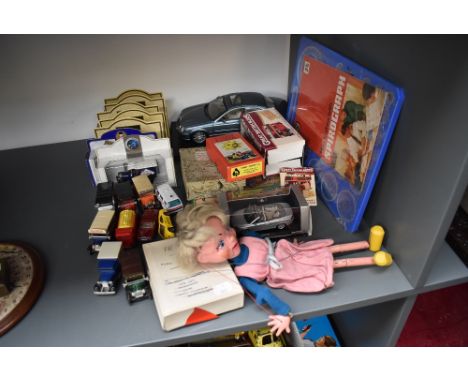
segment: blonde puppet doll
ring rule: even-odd
[[[273,333],[279,336],[284,330],[289,334],[292,315],[291,308],[274,294],[270,288],[280,288],[296,292],[317,292],[333,286],[333,268],[369,265],[389,266],[392,262],[391,256],[381,251],[372,257],[367,257],[333,260],[333,253],[364,249],[368,249],[368,243],[364,241],[333,246],[333,240],[328,239],[294,243],[284,239],[279,240],[275,245],[268,239],[261,238],[253,232],[247,233],[238,240],[235,230],[229,226],[229,217],[218,207],[209,203],[192,206],[187,206],[176,218],[180,260],[187,265],[196,263],[205,264],[219,263],[227,260],[232,265],[240,283],[247,292],[255,298],[255,302],[260,305],[266,304],[273,312],[269,317],[268,325]]]

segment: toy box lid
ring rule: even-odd
[[[291,159],[302,158],[304,149],[305,141],[303,137],[286,121],[276,109],[272,108],[249,112],[243,115],[241,119],[241,133],[250,140],[261,154],[265,156],[266,164],[272,164]]]
[[[245,180],[240,180],[233,182],[229,182],[225,180],[214,163],[209,157],[205,147],[194,147],[192,148],[182,148],[179,150],[181,171],[186,193],[187,200],[212,196],[221,191],[237,191],[242,189],[245,185]]]
[[[264,174],[265,164],[265,160],[251,144],[239,133],[231,133],[207,138],[206,143],[206,147],[209,157],[217,166],[219,171],[226,180],[230,182],[249,178]]]

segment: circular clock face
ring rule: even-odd
[[[37,299],[42,289],[44,278],[44,268],[41,259],[35,250],[25,244],[0,242],[0,264],[2,264],[3,270],[1,274],[0,285],[1,296],[0,299],[0,336],[17,323],[30,309]]]

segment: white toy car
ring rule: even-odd
[[[169,213],[173,213],[183,208],[183,204],[181,200],[170,185],[167,182],[156,187],[156,192],[157,198],[161,204],[164,209]]]

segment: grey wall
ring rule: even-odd
[[[104,99],[115,97],[125,89],[136,88],[152,92],[162,91],[167,102],[169,120],[175,120],[182,108],[194,104],[208,101],[218,95],[234,91],[260,91],[266,94],[286,98],[289,49],[289,35],[251,35],[247,36],[231,35],[201,35],[61,36],[33,36],[0,36],[0,49],[2,57],[0,61],[0,150],[81,139],[92,137],[97,113],[103,110]]]

